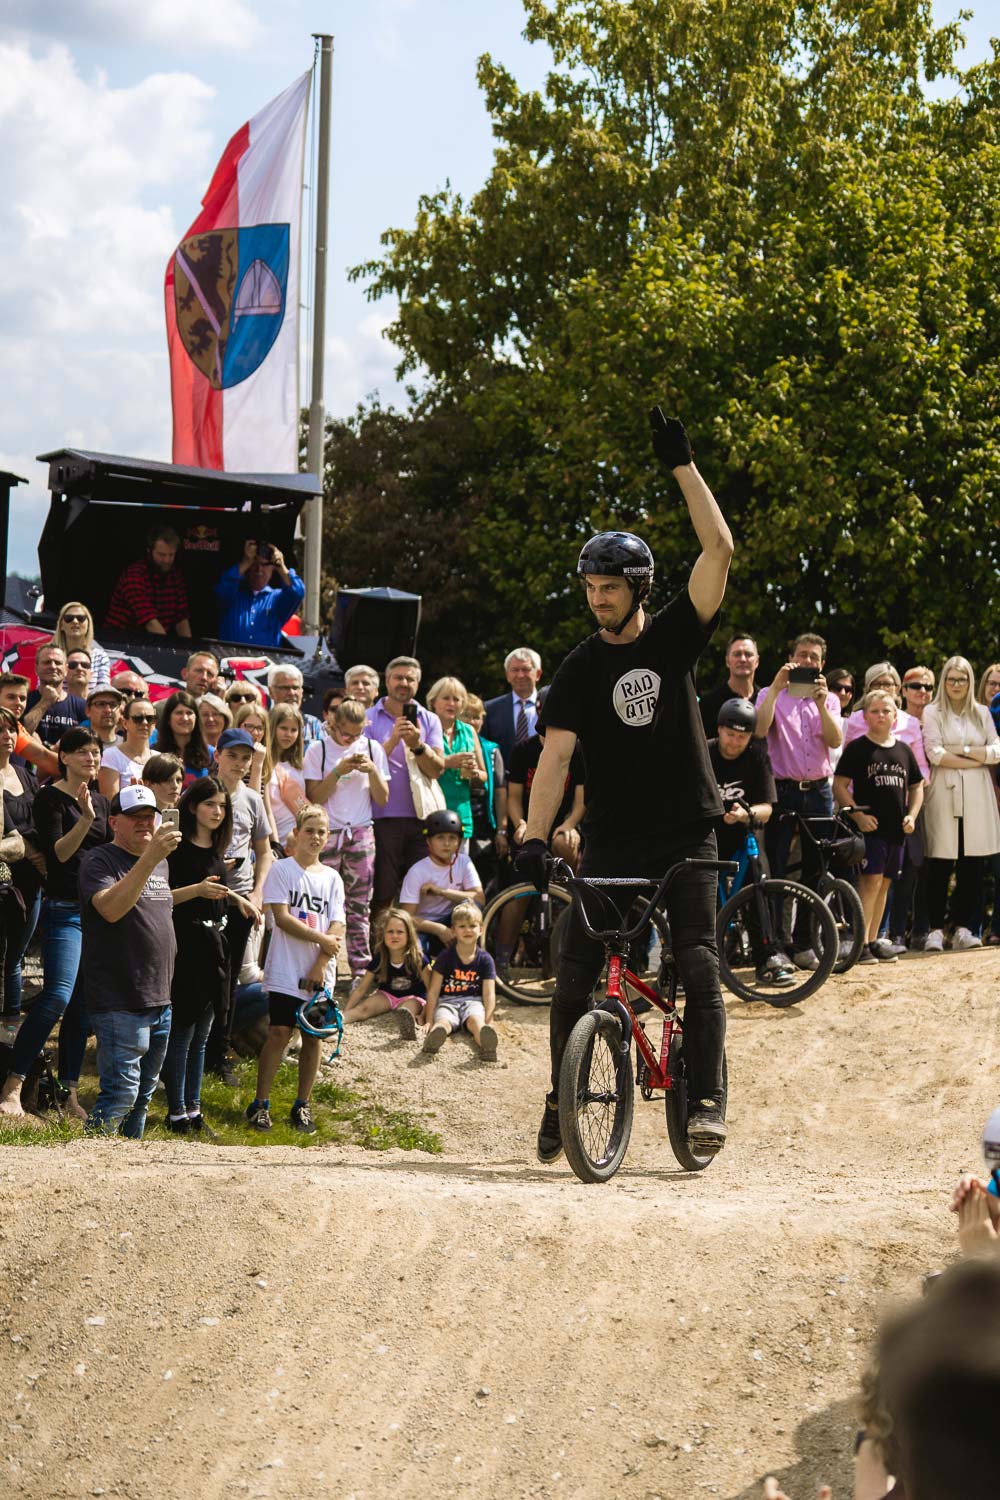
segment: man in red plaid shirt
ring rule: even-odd
[[[116,583],[104,622],[105,628],[114,631],[142,630],[155,635],[175,634],[181,637],[191,637],[186,589],[183,576],[174,564],[181,539],[173,528],[165,526],[153,530],[147,537],[147,556],[125,568]]]

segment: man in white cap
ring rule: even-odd
[[[179,830],[161,821],[153,792],[143,784],[131,784],[115,795],[109,812],[114,841],[91,850],[80,864],[79,889],[82,924],[82,962],[87,1008],[96,1035],[99,1093],[86,1127],[89,1133],[121,1134],[134,1140],[142,1137],[147,1111],[164,1060],[170,1029],[170,992],[176,948],[172,916],[173,902],[166,859],[181,842]]]

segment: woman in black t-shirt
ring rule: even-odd
[[[17,766],[10,763],[18,735],[17,719],[9,710],[0,709],[0,786],[3,792],[4,834],[15,830],[21,836],[24,853],[9,864],[12,877],[10,894],[3,896],[2,907],[7,945],[3,968],[2,1013],[16,1016],[21,1010],[21,961],[36,927],[39,913],[44,862],[36,845],[33,817],[33,806],[38,787],[34,771],[29,766]]]
[[[109,841],[108,801],[95,790],[101,755],[101,743],[89,729],[77,728],[65,732],[56,748],[62,776],[40,789],[34,801],[34,821],[39,845],[48,869],[41,918],[43,989],[20,1028],[14,1044],[11,1071],[0,1093],[0,1114],[21,1115],[20,1086],[58,1021],[60,1023],[58,1077],[69,1093],[66,1109],[74,1117],[87,1118],[77,1099],[78,1083],[89,1029],[79,977],[81,942],[81,918],[77,882],[79,866],[85,851]]]
[[[168,858],[169,882],[174,894],[173,918],[178,947],[171,990],[171,1030],[162,1072],[168,1100],[168,1129],[181,1135],[202,1129],[200,1098],[206,1045],[215,1015],[225,1016],[229,995],[229,952],[224,936],[227,906],[236,906],[250,918],[258,916],[248,901],[227,889],[225,854],[232,836],[232,806],[229,794],[219,779],[209,776],[194,782],[181,797],[179,805],[182,843]]]

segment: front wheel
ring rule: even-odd
[[[764,879],[759,885],[752,883],[739,889],[723,906],[716,921],[721,981],[735,994],[746,1001],[762,1000],[781,1009],[811,996],[828,978],[838,960],[838,933],[833,914],[821,898],[810,889],[787,879]],[[791,983],[778,986],[768,981],[765,973],[758,979],[758,966],[762,959],[780,948],[781,915],[787,906],[807,910],[813,947],[820,962],[816,970],[796,970]]]
[[[665,1093],[666,1124],[670,1146],[679,1164],[688,1171],[700,1171],[709,1166],[719,1153],[695,1150],[687,1138],[689,1107],[686,1068],[683,1053],[682,1035],[676,1029],[671,1039],[669,1054],[669,1075],[673,1084]],[[726,1055],[723,1050],[721,1113],[725,1121],[728,1096],[728,1067]]]
[[[630,1052],[622,1050],[620,1020],[603,1010],[592,1010],[583,1016],[573,1028],[563,1056],[559,1080],[559,1118],[564,1151],[571,1168],[580,1180],[587,1183],[607,1181],[615,1174],[625,1156],[631,1132],[634,1106],[634,1090]]]

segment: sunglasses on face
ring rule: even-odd
[[[70,659],[67,666],[72,669],[90,670],[91,663],[84,659]]]
[[[256,695],[252,693],[229,693],[227,701],[231,703],[238,703],[257,702]]]
[[[849,695],[853,694],[854,690],[853,684],[840,684],[834,688],[834,692],[840,695],[845,694]]]
[[[63,617],[63,623],[87,623],[87,617],[82,614],[77,614],[65,614]]]
[[[126,688],[121,690],[124,697],[133,700],[142,699],[145,695],[143,690]]]
[[[903,684],[904,689],[911,691],[929,692],[933,691],[933,686],[924,682],[910,681]]]
[[[127,716],[127,722],[139,724],[149,724],[151,725],[156,723],[156,717],[154,713],[150,715],[131,715]]]

